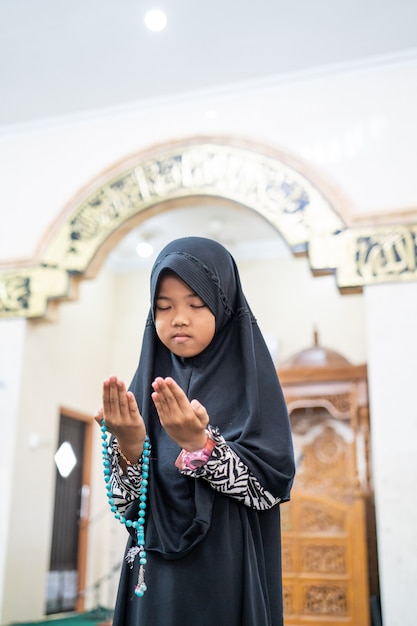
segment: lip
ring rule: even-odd
[[[173,341],[179,344],[181,344],[185,342],[190,339],[190,336],[186,334],[177,334],[173,336]]]

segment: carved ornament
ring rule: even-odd
[[[188,198],[215,198],[249,207],[270,222],[295,254],[307,254],[313,273],[334,273],[340,289],[359,289],[366,285],[388,282],[417,280],[417,225],[404,226],[347,228],[338,214],[337,208],[325,192],[290,159],[254,148],[225,141],[194,139],[154,150],[131,158],[94,184],[71,204],[65,218],[52,234],[35,267],[0,269],[0,317],[42,318],[46,316],[50,302],[71,298],[71,280],[86,277],[98,252],[111,237],[128,226],[129,222],[142,215],[144,220],[152,209],[166,210],[170,203]]]

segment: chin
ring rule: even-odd
[[[170,349],[176,356],[184,358],[188,358],[196,356],[199,352],[190,348],[183,347],[182,349],[178,346],[176,345],[170,348]]]

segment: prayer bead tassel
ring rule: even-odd
[[[111,511],[113,512],[117,520],[128,527],[132,527],[136,530],[137,542],[137,546],[129,550],[126,556],[126,560],[132,569],[135,557],[139,554],[139,571],[137,584],[134,591],[135,595],[139,597],[143,596],[147,588],[145,581],[145,566],[147,562],[147,555],[145,547],[145,525],[147,501],[147,493],[149,473],[150,443],[147,435],[144,442],[144,447],[141,459],[141,475],[142,477],[140,489],[138,518],[137,521],[126,520],[126,518],[118,512],[113,497],[111,486],[111,461],[108,451],[107,430],[103,419],[101,425],[102,437],[102,451],[104,479],[106,486],[106,492]]]

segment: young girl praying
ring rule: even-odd
[[[112,626],[283,626],[280,518],[280,504],[289,500],[294,473],[294,459],[289,421],[282,391],[271,356],[244,295],[235,261],[222,245],[206,238],[188,237],[172,241],[160,253],[152,269],[150,284],[151,298],[138,367],[128,390],[115,375],[103,382],[103,406],[96,419],[102,426],[106,488],[111,508],[129,534]]]

